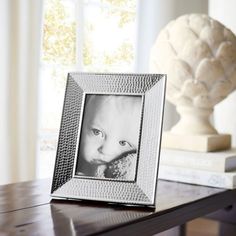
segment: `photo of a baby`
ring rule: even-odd
[[[132,181],[135,179],[138,154],[137,156],[138,149],[141,120],[142,96],[116,95],[91,95],[87,94],[85,99],[84,112],[80,137],[80,141],[78,151],[78,157],[75,174],[79,176],[84,176],[100,178],[111,178]]]

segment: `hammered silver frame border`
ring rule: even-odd
[[[55,164],[51,192],[52,198],[79,200],[93,200],[133,205],[140,205],[155,206],[157,182],[163,118],[166,81],[166,75],[160,74],[112,74],[90,73],[81,73],[77,72],[68,74],[63,110]],[[136,178],[134,182],[111,179],[82,178],[74,175],[74,171],[78,144],[78,135],[82,126],[81,118],[83,107],[83,97],[86,93],[93,94],[99,94],[142,95],[144,100],[143,104],[139,142],[139,152]]]

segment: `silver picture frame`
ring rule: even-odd
[[[91,73],[74,72],[68,74],[64,103],[55,164],[51,190],[52,199],[86,200],[91,200],[130,205],[138,205],[154,207],[156,202],[156,195],[158,175],[159,158],[160,154],[166,83],[166,75],[162,74],[113,74]],[[125,168],[120,164],[124,159],[114,160],[100,164],[96,164],[96,169],[104,168],[103,175],[93,174],[81,167],[82,153],[83,147],[87,145],[83,133],[87,126],[85,126],[87,117],[91,117],[90,110],[94,112],[94,108],[89,110],[93,99],[96,104],[94,107],[98,107],[99,101],[116,101],[118,99],[130,102],[139,101],[134,104],[139,104],[140,112],[135,114],[138,123],[137,138],[137,147],[133,148],[136,154],[123,155],[127,164],[127,156],[133,163],[131,171],[133,175],[121,175],[117,169],[116,165],[119,161],[119,170]],[[133,149],[122,140],[122,146],[126,146],[128,151]],[[104,113],[112,114],[115,110],[108,111],[110,106],[106,104],[108,110]],[[95,130],[95,135],[100,137],[100,131]],[[131,121],[129,127],[132,127],[133,123]],[[81,168],[86,172],[79,171]],[[124,114],[131,113],[126,111]],[[126,123],[130,120],[128,117]],[[95,120],[97,115],[95,112]]]

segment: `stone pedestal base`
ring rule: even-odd
[[[162,138],[162,146],[163,148],[167,148],[183,150],[191,151],[204,152],[209,152],[213,151],[226,150],[231,148],[231,135],[227,134],[223,134],[203,135],[186,135],[174,134],[170,132],[164,132]]]

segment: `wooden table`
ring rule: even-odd
[[[38,181],[24,182],[15,184],[0,186],[0,235],[42,235],[46,236],[51,235],[128,235],[143,236],[152,235],[182,224],[195,218],[200,217],[223,208],[228,207],[236,202],[236,190],[228,190],[163,181],[159,181],[158,186],[157,205],[155,210],[147,208],[133,207],[127,207],[96,202],[82,201],[52,201],[49,195],[51,180],[36,180]]]

